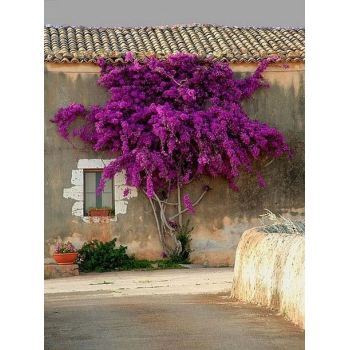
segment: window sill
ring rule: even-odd
[[[82,218],[84,222],[89,223],[100,223],[115,222],[117,221],[117,217],[115,216],[83,216]]]

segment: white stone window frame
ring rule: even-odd
[[[102,169],[112,161],[112,159],[79,159],[77,165],[77,169],[72,169],[71,183],[73,186],[69,188],[65,188],[63,191],[63,197],[76,200],[72,207],[72,215],[82,218],[83,221],[90,222],[90,218],[88,216],[84,216],[84,170],[89,169]],[[125,171],[123,171],[114,175],[114,196],[115,216],[108,219],[111,221],[117,221],[118,215],[127,213],[127,206],[129,198],[137,197],[138,193],[136,187],[126,186]],[[129,189],[128,195],[124,197],[124,190]]]

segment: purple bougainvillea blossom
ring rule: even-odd
[[[115,158],[103,171],[103,175],[98,191],[102,191],[105,181],[113,178],[116,173],[125,170],[127,185],[141,189],[151,198],[163,192],[171,192],[204,174],[210,177],[223,176],[232,188],[238,190],[235,179],[244,171],[251,172],[254,160],[264,156],[275,157],[285,153],[291,155],[290,150],[281,133],[276,129],[258,121],[249,119],[241,105],[242,100],[250,97],[257,89],[269,86],[263,82],[262,73],[275,58],[263,60],[252,75],[244,79],[233,79],[233,72],[227,63],[202,60],[199,56],[186,54],[171,55],[164,59],[158,59],[152,56],[138,61],[132,53],[128,53],[123,63],[110,64],[101,58],[97,59],[102,72],[97,84],[109,90],[110,97],[102,107],[94,105],[87,108],[80,104],[74,103],[59,110],[52,120],[57,126],[58,133],[65,139],[69,141],[69,131],[72,126],[72,137],[77,137],[89,144],[94,151],[108,151]],[[71,125],[79,118],[84,121],[84,125],[75,128]],[[259,172],[256,179],[261,186],[266,185]],[[191,212],[192,208],[188,197],[185,202],[187,209]]]
[[[123,197],[127,197],[130,193],[131,192],[129,188],[125,188],[127,189],[124,189],[123,193]]]
[[[262,177],[260,172],[257,172],[258,182],[260,186],[265,187],[267,186],[263,178]]]
[[[195,211],[191,202],[188,194],[185,194],[183,197],[184,203],[186,208],[191,214],[195,214]]]

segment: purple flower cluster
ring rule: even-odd
[[[79,117],[85,120],[84,126],[74,129],[72,133],[73,137],[78,136],[96,151],[108,150],[115,159],[104,168],[103,175],[98,191],[103,190],[104,182],[122,170],[126,171],[127,185],[143,189],[149,198],[164,191],[170,192],[183,185],[203,175],[212,177],[223,176],[234,190],[238,190],[235,181],[242,171],[252,172],[252,161],[266,155],[273,157],[286,153],[291,155],[290,150],[283,137],[276,129],[258,121],[250,120],[243,110],[241,104],[242,100],[248,98],[258,89],[266,85],[261,74],[275,58],[266,59],[259,64],[257,70],[249,77],[239,80],[233,78],[233,72],[227,63],[202,60],[199,56],[186,54],[175,54],[163,59],[152,57],[137,61],[130,52],[124,63],[108,64],[101,58],[98,62],[101,68],[101,75],[97,83],[109,90],[110,97],[104,106],[91,106],[87,109],[83,106],[75,103],[60,109],[52,120],[58,126],[58,131],[63,138],[68,139],[70,125]],[[258,182],[263,185],[263,179],[258,174]]]
[[[126,188],[123,192],[123,197],[127,197],[130,193],[131,192],[129,188]]]
[[[183,197],[184,203],[186,208],[191,214],[195,214],[195,211],[191,202],[189,198],[189,195],[185,194]]]
[[[176,232],[179,228],[179,226],[177,222],[175,221],[169,220],[168,223],[168,225],[174,229]]]
[[[57,254],[66,253],[70,253],[77,252],[77,250],[73,244],[69,242],[66,243],[58,244],[55,246],[55,250],[54,253]]]

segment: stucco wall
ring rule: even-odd
[[[286,70],[279,66],[271,66],[264,73],[265,81],[270,84],[270,88],[260,90],[254,94],[253,98],[244,103],[244,107],[251,118],[260,120],[278,128],[284,135],[291,148],[294,155],[293,159],[286,158],[276,159],[269,165],[260,170],[268,186],[264,188],[258,186],[255,176],[247,174],[238,180],[239,192],[232,191],[222,178],[212,179],[209,185],[213,188],[196,208],[196,214],[192,216],[185,216],[184,220],[190,219],[190,223],[194,228],[191,245],[193,250],[191,257],[194,263],[202,263],[206,261],[212,266],[233,264],[238,242],[243,232],[249,228],[260,224],[259,215],[263,214],[266,208],[293,220],[304,219],[304,65],[300,64],[293,64]],[[124,212],[117,215],[116,220],[98,223],[89,223],[81,217],[74,215],[72,209],[77,202],[76,198],[63,195],[65,191],[73,187],[72,179],[81,159],[110,159],[109,154],[99,154],[85,149],[81,143],[74,141],[77,148],[74,149],[57,134],[56,125],[49,121],[59,109],[73,102],[81,103],[87,106],[94,104],[103,104],[108,97],[108,93],[96,84],[99,74],[99,67],[89,64],[45,64],[44,82],[45,102],[44,124],[45,136],[44,144],[45,158],[45,198],[44,229],[45,257],[50,257],[58,240],[70,240],[79,247],[84,241],[93,238],[110,239],[117,237],[117,244],[128,245],[128,253],[134,253],[141,258],[160,258],[161,249],[150,203],[142,192],[125,200]],[[238,78],[255,70],[256,65],[251,64],[231,65]],[[200,193],[202,184],[198,182],[185,189],[192,199]],[[209,180],[203,179],[204,184]]]
[[[259,232],[258,228],[253,228],[243,233],[237,248],[235,262],[231,297],[241,300],[265,306],[278,310],[283,315],[302,328],[305,328],[305,291],[304,287],[305,283],[305,236],[300,234],[270,233]]]

